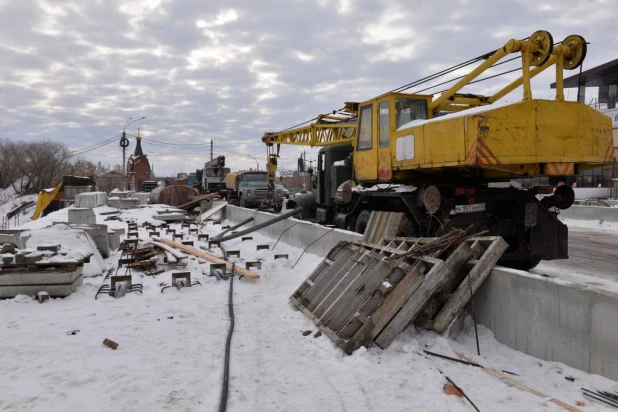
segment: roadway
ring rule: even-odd
[[[569,227],[569,259],[565,260],[543,261],[531,272],[543,275],[564,277],[560,275],[586,275],[604,278],[610,280],[618,281],[618,232],[603,231]]]

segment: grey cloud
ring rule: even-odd
[[[240,0],[204,2],[200,0],[162,1],[159,7],[151,10],[145,4],[140,15],[127,14],[119,9],[133,3],[119,1],[56,3],[66,13],[54,16],[56,35],[43,34],[51,21],[40,1],[5,2],[0,11],[0,62],[0,111],[10,114],[0,120],[0,137],[61,140],[73,149],[91,145],[119,134],[127,117],[147,116],[146,120],[131,126],[132,135],[141,125],[146,149],[159,172],[198,168],[209,151],[190,148],[166,148],[148,143],[148,139],[185,144],[212,138],[221,146],[258,156],[263,166],[265,150],[259,139],[264,131],[276,131],[340,107],[344,101],[366,99],[501,46],[511,37],[525,37],[541,27],[551,31],[557,41],[574,31],[591,41],[586,68],[614,58],[606,52],[616,46],[616,38],[605,35],[613,29],[609,16],[616,15],[618,5],[588,1],[585,8],[579,2],[551,0],[540,5],[532,0],[500,2],[485,0],[434,2],[379,1],[365,0],[353,2],[347,13],[337,13],[338,2],[312,1],[266,1]],[[116,143],[85,155],[88,159],[106,164],[120,163],[121,153]],[[536,97],[551,97],[550,83],[553,75],[550,70],[533,81]],[[464,91],[491,93],[507,84],[507,76],[468,87]],[[215,25],[220,12],[235,9],[239,19]],[[234,167],[245,167],[254,160],[230,155]],[[298,155],[299,147],[282,149],[287,161]],[[492,74],[516,66],[515,62],[496,69]],[[33,72],[41,72],[38,82],[30,83]]]

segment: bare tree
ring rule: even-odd
[[[97,169],[98,169],[97,165],[87,160],[83,159],[77,159],[70,165],[69,170],[69,175],[80,176],[93,176],[97,173]]]
[[[17,159],[15,155],[16,145],[14,142],[6,139],[0,139],[0,189],[6,189],[20,177],[20,174],[16,167],[16,163]]]

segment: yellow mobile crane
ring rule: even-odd
[[[314,195],[296,198],[291,205],[304,205],[314,221],[363,233],[372,210],[405,212],[408,217],[405,231],[408,236],[435,236],[456,227],[465,229],[472,225],[475,231],[488,230],[490,234],[502,236],[510,245],[502,260],[502,264],[525,269],[533,267],[542,259],[568,258],[568,234],[566,226],[556,218],[560,210],[569,208],[574,202],[574,191],[568,186],[521,189],[497,183],[524,177],[573,175],[614,161],[611,121],[608,117],[580,102],[565,101],[563,91],[563,71],[578,68],[586,57],[587,45],[582,36],[572,35],[555,45],[549,31],[538,31],[525,40],[511,40],[499,49],[441,73],[450,72],[475,62],[482,62],[439,96],[403,93],[398,89],[361,103],[346,103],[344,108],[329,115],[318,116],[312,124],[275,133],[266,133],[261,139],[267,146],[269,178],[273,183],[281,144],[323,146],[319,153]],[[507,56],[514,53],[521,54],[521,76],[491,96],[458,93],[461,89]],[[529,80],[551,66],[555,67],[556,95],[554,100],[533,99]],[[523,100],[512,103],[494,103],[522,85]],[[389,189],[393,184],[413,185],[403,188]],[[539,201],[536,195],[553,193]]]

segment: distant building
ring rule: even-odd
[[[127,161],[126,170],[128,188],[137,191],[141,190],[142,182],[152,180],[150,163],[147,157],[143,152],[141,145],[141,136],[138,128],[138,134],[136,138],[137,143],[134,153],[130,157],[128,163]]]
[[[127,188],[127,176],[117,171],[110,171],[105,173],[100,174],[96,179],[98,190],[110,193],[112,190],[117,189],[124,192]]]

